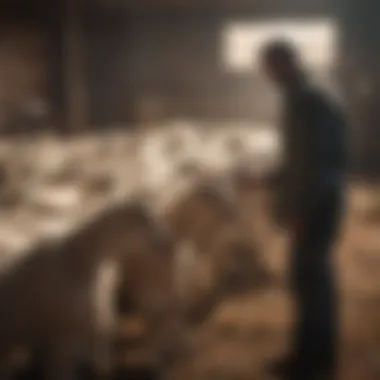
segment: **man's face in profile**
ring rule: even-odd
[[[297,54],[291,43],[284,41],[273,41],[263,49],[261,60],[263,72],[271,82],[279,86],[283,86],[290,83],[295,76],[298,70],[297,58]]]
[[[271,57],[264,57],[262,61],[262,68],[265,76],[272,82],[277,85],[281,86],[286,83],[291,71],[290,62],[289,62],[283,58]]]

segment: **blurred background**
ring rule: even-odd
[[[374,380],[380,377],[380,195],[378,180],[380,173],[380,29],[378,22],[380,3],[375,0],[56,0],[1,0],[0,12],[0,263],[45,236],[58,236],[94,210],[119,198],[138,193],[169,198],[173,183],[179,178],[178,166],[187,163],[200,167],[207,173],[220,175],[239,164],[260,172],[272,169],[281,158],[281,142],[277,128],[278,102],[276,93],[263,78],[258,70],[257,59],[262,44],[273,37],[286,36],[296,42],[313,76],[339,99],[349,116],[351,163],[350,167],[349,204],[338,251],[341,292],[344,300],[342,330],[342,379]],[[288,331],[284,294],[268,292],[261,295],[230,301],[213,315],[205,327],[191,363],[187,363],[175,378],[251,379],[259,370],[263,346],[278,347]],[[283,238],[274,233],[262,235],[261,252],[274,272],[284,270]]]

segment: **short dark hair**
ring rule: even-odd
[[[262,52],[262,56],[263,60],[267,62],[272,61],[293,61],[297,59],[298,53],[296,48],[292,42],[288,40],[282,39],[274,39],[269,42],[263,47]]]

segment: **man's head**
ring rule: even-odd
[[[273,40],[266,45],[263,49],[261,59],[263,70],[270,80],[281,86],[283,86],[290,83],[297,78],[300,71],[300,66],[298,52],[291,42],[284,40]]]

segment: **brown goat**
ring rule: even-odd
[[[169,365],[186,347],[185,330],[182,317],[179,311],[177,303],[178,299],[174,273],[175,267],[175,260],[177,253],[176,247],[170,236],[165,235],[150,254],[135,256],[124,269],[124,274],[119,291],[120,310],[122,315],[136,315],[145,327],[144,336],[145,352],[153,363],[161,367]],[[127,349],[128,343],[121,346]]]
[[[44,346],[48,355],[46,370],[47,379],[58,380],[70,380],[75,378],[76,361],[81,358],[92,359],[99,375],[108,375],[111,365],[111,344],[114,337],[115,319],[114,301],[118,280],[118,268],[126,265],[134,257],[150,249],[149,244],[155,244],[156,235],[151,218],[142,205],[134,203],[127,203],[109,209],[91,221],[58,242],[43,243],[30,251],[0,277],[0,337],[1,379],[10,378],[9,357],[13,349],[19,346],[31,349]]]
[[[269,272],[262,262],[254,243],[246,237],[240,219],[238,203],[231,194],[225,194],[222,184],[207,182],[196,187],[182,198],[170,205],[166,215],[166,222],[170,227],[178,244],[186,243],[186,249],[178,251],[180,259],[176,271],[184,293],[181,303],[185,309],[185,314],[192,320],[199,322],[208,316],[211,310],[228,295],[232,293],[249,291],[260,288],[269,282]]]

